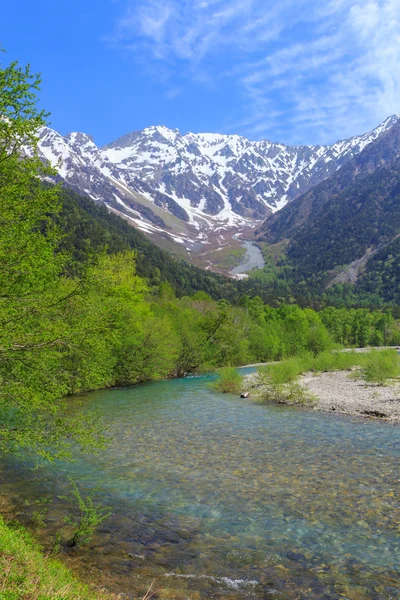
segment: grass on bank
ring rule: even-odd
[[[400,357],[395,349],[384,349],[380,350],[372,349],[367,352],[324,352],[314,357],[303,357],[299,359],[301,367],[300,374],[309,371],[317,373],[335,371],[345,371],[354,370],[354,377],[359,377],[368,383],[374,383],[380,385],[385,385],[390,380],[397,379],[400,375]]]
[[[274,402],[280,404],[285,404],[291,406],[300,406],[307,407],[312,406],[316,403],[317,399],[314,395],[309,392],[306,388],[296,381],[292,381],[285,383],[275,384],[270,381],[265,382],[259,400],[266,402]]]
[[[16,528],[8,524],[0,516],[0,600],[109,600],[115,596],[98,591],[91,590],[89,586],[82,583],[59,561],[43,554],[40,547],[26,531],[21,527]]]
[[[372,350],[367,356],[366,362],[362,371],[362,376],[365,381],[377,384],[383,386],[390,380],[398,378],[400,375],[400,367],[399,356],[395,350],[388,350],[382,351]]]
[[[354,370],[354,376],[360,378],[369,383],[384,385],[400,376],[400,358],[395,349],[386,349],[384,350],[373,350],[363,353],[351,351],[351,352],[325,351],[317,355],[308,354],[284,360],[280,362],[258,368],[259,384],[259,398],[263,401],[270,401],[289,405],[312,406],[317,399],[311,394],[298,382],[299,376],[307,372],[319,373],[323,372],[344,371]]]
[[[387,350],[372,350],[368,352],[355,352],[325,351],[315,356],[309,353],[258,368],[258,372],[261,378],[268,378],[275,384],[282,384],[296,381],[299,376],[307,372],[319,373],[324,372],[359,370],[360,374],[368,381],[379,383],[382,380],[381,373],[388,374],[386,379],[398,377],[400,359],[395,349]]]

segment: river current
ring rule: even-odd
[[[261,269],[264,267],[265,263],[262,253],[258,246],[251,242],[247,241],[241,246],[247,251],[241,264],[231,270],[231,275],[242,275],[250,272],[254,269]]]
[[[79,571],[86,572],[113,591],[125,593],[129,598],[140,598],[153,580],[159,598],[227,598],[275,598],[279,600],[388,600],[400,597],[400,529],[399,484],[400,428],[388,424],[278,406],[259,405],[233,396],[214,392],[208,386],[211,376],[150,383],[130,388],[96,392],[80,397],[80,406],[71,398],[71,411],[100,410],[111,444],[95,456],[82,456],[74,463],[61,462],[33,472],[30,464],[10,459],[3,470],[3,490],[15,498],[15,509],[21,519],[28,519],[38,497],[53,497],[41,535],[46,541],[58,530],[66,532],[63,516],[69,505],[62,497],[69,491],[68,475],[76,479],[84,490],[98,489],[97,500],[113,509],[113,515],[101,525],[89,549],[69,551],[65,558]]]

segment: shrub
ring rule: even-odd
[[[362,371],[362,376],[364,380],[372,383],[376,383],[383,386],[388,380],[400,376],[400,371],[399,358],[395,350],[390,350],[382,351],[372,350],[367,356],[366,363]]]
[[[337,370],[341,368],[339,365],[340,362],[339,353],[336,352],[334,353],[326,351],[315,356],[313,361],[312,370],[318,372],[328,372]]]
[[[73,547],[81,546],[90,542],[98,525],[110,516],[111,512],[108,508],[94,505],[93,499],[95,491],[85,498],[82,497],[76,484],[71,478],[69,478],[73,489],[72,494],[79,508],[79,517],[76,521],[73,517],[65,517],[65,521],[73,527],[73,533],[69,545]]]
[[[31,526],[34,528],[39,528],[45,526],[45,517],[49,509],[48,503],[50,502],[50,499],[46,498],[35,499],[36,509],[32,513],[29,524]]]
[[[294,381],[282,384],[274,384],[271,382],[264,387],[261,398],[264,401],[268,401],[294,406],[313,406],[318,399],[299,383]]]
[[[312,354],[308,353],[298,358],[290,358],[279,363],[259,368],[258,373],[262,385],[260,398],[261,400],[296,406],[312,406],[317,399],[301,385],[297,381],[300,374],[309,369],[312,361],[314,360]]]
[[[213,388],[220,392],[227,393],[237,393],[241,391],[243,381],[243,377],[239,373],[236,368],[232,367],[224,367],[218,370],[219,379],[213,384]]]
[[[261,367],[257,370],[262,380],[270,381],[272,384],[277,385],[283,384],[295,381],[303,371],[303,364],[301,358],[291,358],[278,363]]]
[[[341,370],[349,370],[356,366],[363,366],[367,359],[367,354],[354,352],[325,351],[314,357],[308,358],[308,360],[303,360],[304,368],[303,372],[308,371],[306,370],[317,372],[327,372]]]
[[[358,352],[352,351],[350,352],[342,352],[338,354],[338,365],[340,370],[349,370],[355,367],[361,367],[365,365],[368,359],[369,353],[367,352]]]
[[[310,352],[306,352],[302,354],[301,354],[299,358],[299,359],[301,363],[301,373],[306,373],[304,372],[312,371],[314,363],[315,358],[313,354]]]

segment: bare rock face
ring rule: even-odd
[[[399,116],[393,116],[369,133],[336,143],[331,146],[288,146],[268,141],[252,141],[236,135],[182,133],[160,126],[147,128],[142,131],[130,133],[102,148],[97,147],[90,135],[73,132],[64,137],[48,127],[40,131],[39,152],[56,167],[61,178],[80,192],[124,215],[139,225],[144,220],[143,230],[153,227],[168,231],[168,213],[188,226],[192,241],[208,239],[219,228],[240,230],[246,227],[256,227],[269,215],[277,211],[334,173],[372,142],[384,134],[399,121]]]

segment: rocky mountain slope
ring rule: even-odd
[[[149,238],[136,228],[132,227],[127,221],[107,210],[104,205],[91,201],[87,196],[81,195],[65,186],[61,191],[61,211],[57,218],[57,222],[63,234],[60,250],[67,252],[70,259],[67,265],[68,275],[79,275],[87,264],[92,262],[94,256],[104,252],[113,254],[127,250],[134,250],[136,254],[135,264],[137,274],[146,279],[150,289],[159,287],[162,282],[167,282],[179,297],[193,295],[197,292],[205,292],[215,300],[225,299],[236,305],[243,296],[253,297],[258,295],[266,303],[273,305],[280,291],[273,285],[265,286],[251,279],[235,281],[220,274],[204,270],[176,257],[154,244]]]
[[[400,233],[400,121],[399,121],[334,174],[314,188],[296,199],[279,213],[267,220],[258,230],[258,239],[271,244],[286,243],[285,258],[286,272],[290,266],[290,277],[295,282],[303,281],[321,291],[326,285],[348,282],[355,284],[364,292],[377,293],[386,300],[400,299],[399,281],[400,267],[399,239]]]
[[[400,154],[400,120],[383,133],[372,143],[367,146],[357,155],[351,159],[339,170],[315,187],[300,196],[278,213],[268,218],[257,230],[258,239],[263,239],[270,242],[275,243],[283,239],[290,239],[304,226],[308,226],[326,212],[336,198],[346,190],[350,200],[352,194],[356,193],[356,189],[360,186],[363,179],[383,167],[390,167]]]
[[[109,209],[122,215],[147,234],[166,236],[187,248],[193,248],[220,235],[237,233],[249,227],[255,228],[270,214],[274,213],[331,175],[392,128],[400,119],[395,115],[367,134],[338,142],[330,146],[301,146],[293,147],[267,141],[254,142],[236,135],[180,133],[163,127],[152,127],[129,134],[102,148],[98,148],[90,136],[83,133],[71,133],[64,137],[49,128],[44,128],[40,133],[39,149],[42,155],[57,167],[60,177],[77,190],[106,205]]]

